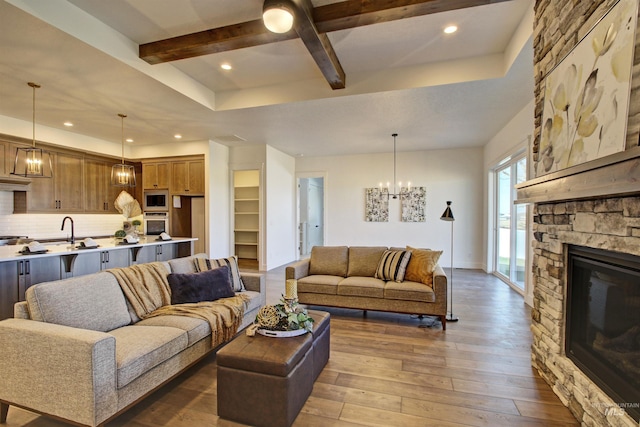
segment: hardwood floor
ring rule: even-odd
[[[406,315],[371,312],[364,318],[361,311],[328,309],[331,313],[331,357],[294,425],[299,427],[322,426],[577,426],[577,422],[548,386],[530,366],[530,346],[529,313],[520,296],[496,278],[474,270],[454,270],[454,312],[461,321],[449,324],[445,333],[435,318],[420,319]],[[107,427],[127,426],[140,427],[163,426],[239,426],[216,416],[216,355],[211,355],[186,373],[107,425]],[[9,411],[6,427],[64,426],[64,424],[11,407]],[[276,303],[284,289],[284,267],[267,272],[268,303]]]

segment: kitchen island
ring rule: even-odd
[[[13,306],[16,302],[24,300],[25,292],[30,286],[37,283],[56,280],[93,273],[106,269],[156,261],[162,261],[191,255],[193,251],[193,243],[197,238],[173,238],[167,241],[156,240],[158,236],[142,236],[136,244],[122,244],[122,239],[108,238],[93,239],[99,246],[95,248],[79,248],[80,243],[58,242],[42,243],[47,251],[43,253],[21,254],[24,245],[14,245],[0,246],[0,320],[13,316]]]

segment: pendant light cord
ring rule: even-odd
[[[394,197],[397,193],[396,192],[396,147],[396,138],[398,135],[399,134],[395,133],[391,135],[394,139],[394,157],[393,155],[394,161],[394,171],[393,175],[394,189],[394,193],[393,191]]]
[[[41,87],[41,86],[33,82],[28,82],[28,84],[33,90],[33,94],[32,99],[33,97],[32,106],[33,104],[32,113],[32,145],[34,149],[36,144],[35,134],[35,130],[36,124],[35,120],[36,116],[36,89]]]
[[[124,119],[128,116],[119,112],[118,116],[121,117],[121,164],[125,165],[124,164]]]

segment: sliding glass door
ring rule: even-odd
[[[495,170],[496,193],[496,211],[494,229],[496,233],[495,239],[494,266],[496,274],[517,287],[524,290],[525,282],[526,254],[526,238],[527,222],[526,205],[514,205],[516,184],[526,181],[526,157],[524,154],[506,161]]]

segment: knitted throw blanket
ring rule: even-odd
[[[230,340],[234,337],[243,318],[245,307],[244,303],[250,299],[248,295],[240,293],[233,297],[224,298],[214,301],[206,301],[195,303],[190,303],[162,306],[145,317],[146,318],[167,315],[182,315],[199,318],[207,321],[210,325],[212,333],[212,347],[216,347],[221,344]]]
[[[142,319],[155,310],[160,307],[171,303],[171,291],[167,279],[169,273],[164,265],[160,262],[153,262],[122,268],[115,268],[106,270],[115,276],[123,292],[138,318]]]
[[[114,275],[136,315],[141,319],[165,315],[181,315],[203,319],[209,323],[212,333],[212,347],[215,347],[231,339],[235,335],[244,315],[245,302],[251,300],[248,295],[240,293],[233,297],[210,301],[194,303],[171,305],[171,291],[167,279],[168,272],[162,262],[154,262],[122,268],[117,268],[106,270]]]

